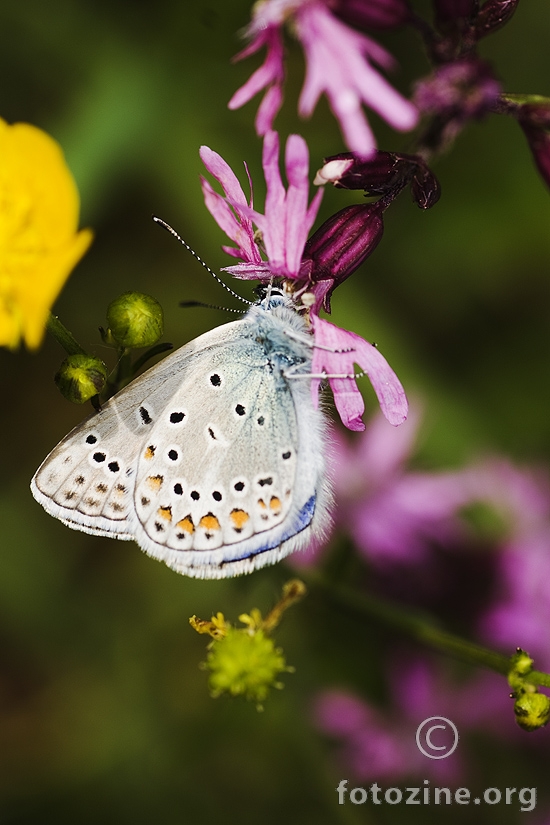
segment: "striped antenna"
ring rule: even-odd
[[[201,301],[191,300],[185,301],[180,301],[179,306],[184,308],[197,307],[219,310],[226,312],[230,312],[240,314],[244,313],[244,310],[235,309],[207,303]]]
[[[218,277],[218,276],[203,260],[170,225],[160,218],[156,216],[152,216],[153,221],[161,226],[177,239],[195,258],[214,278],[216,281],[232,295],[242,302],[252,306],[254,302],[249,301],[238,294],[234,291]]]

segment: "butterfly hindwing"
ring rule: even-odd
[[[143,530],[145,542],[152,542],[152,550],[166,548],[178,552],[195,551],[195,559],[206,552],[205,559],[212,557],[211,551],[241,542],[282,522],[290,510],[294,486],[298,438],[296,413],[291,392],[281,376],[267,366],[264,347],[255,342],[238,340],[202,353],[188,369],[181,387],[151,431],[150,443],[143,445],[138,464],[135,494],[136,513]]]

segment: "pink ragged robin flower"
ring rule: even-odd
[[[224,195],[215,192],[207,180],[202,182],[206,205],[219,225],[237,246],[223,248],[240,262],[225,269],[236,277],[269,282],[274,276],[291,283],[296,303],[309,312],[313,335],[312,391],[316,403],[321,377],[327,377],[334,395],[336,406],[346,426],[354,430],[365,429],[361,417],[364,405],[354,377],[353,366],[356,362],[369,376],[386,417],[395,426],[407,417],[407,402],[402,385],[381,354],[371,345],[354,333],[343,330],[319,318],[321,306],[327,307],[330,294],[338,284],[352,273],[376,244],[381,227],[373,232],[365,231],[365,224],[373,220],[369,206],[367,218],[360,209],[358,215],[341,223],[328,219],[324,238],[322,226],[314,235],[315,243],[308,243],[308,234],[315,220],[322,195],[322,189],[309,202],[309,153],[305,141],[299,135],[291,135],[287,140],[285,158],[287,187],[283,184],[279,167],[279,141],[277,133],[271,131],[264,137],[263,166],[267,187],[265,210],[262,214],[247,199],[234,173],[219,155],[206,147],[201,147],[201,157],[208,170],[221,184]],[[351,246],[352,251],[342,264],[342,249]],[[261,242],[254,230],[254,225],[261,231]]]
[[[363,105],[369,106],[397,130],[408,131],[416,125],[418,118],[416,108],[396,91],[384,78],[375,66],[388,70],[394,68],[394,61],[390,54],[372,39],[350,27],[334,14],[328,0],[264,0],[256,4],[248,32],[251,42],[235,59],[242,59],[266,47],[266,58],[263,64],[233,96],[228,104],[231,109],[239,108],[263,89],[267,89],[255,122],[258,134],[264,135],[271,129],[282,102],[282,86],[284,78],[284,55],[282,43],[282,29],[286,23],[304,48],[306,63],[306,76],[299,102],[299,112],[304,118],[311,115],[321,94],[326,93],[331,108],[337,119],[349,149],[367,157],[375,148],[375,140],[363,111]]]

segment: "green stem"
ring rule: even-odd
[[[48,331],[57,341],[69,355],[79,354],[86,355],[86,351],[81,347],[73,336],[69,331],[57,317],[50,313],[46,323],[46,327]]]
[[[131,368],[131,373],[132,377],[136,376],[148,360],[157,355],[167,351],[173,349],[173,345],[170,343],[161,343],[154,346],[141,355],[133,364]]]
[[[332,600],[357,612],[371,616],[383,622],[387,625],[435,649],[453,656],[471,664],[487,667],[507,677],[513,666],[512,658],[469,641],[439,628],[431,619],[419,614],[411,613],[398,606],[384,600],[365,593],[359,593],[344,585],[334,583],[318,573],[301,571],[301,575],[309,584],[322,588]],[[550,674],[534,670],[524,676],[526,683],[550,687]]]

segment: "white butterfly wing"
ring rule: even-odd
[[[31,481],[31,490],[34,496],[51,515],[58,518],[70,527],[93,534],[128,540],[135,538],[129,520],[134,504],[135,469],[142,442],[147,439],[157,409],[159,414],[177,392],[188,362],[194,354],[239,333],[234,329],[244,322],[237,321],[215,329],[196,339],[169,356],[142,375],[106,403],[100,412],[94,413],[70,432],[46,458]]]
[[[45,509],[69,526],[95,534],[135,540],[148,553],[179,572],[196,577],[213,578],[237,575],[274,562],[301,546],[326,527],[329,495],[325,481],[325,424],[323,414],[313,408],[308,379],[286,379],[284,370],[302,361],[309,372],[310,348],[284,340],[284,356],[276,351],[285,324],[264,311],[260,330],[256,316],[218,327],[185,346],[140,377],[69,434],[47,458],[32,479],[32,492]]]

